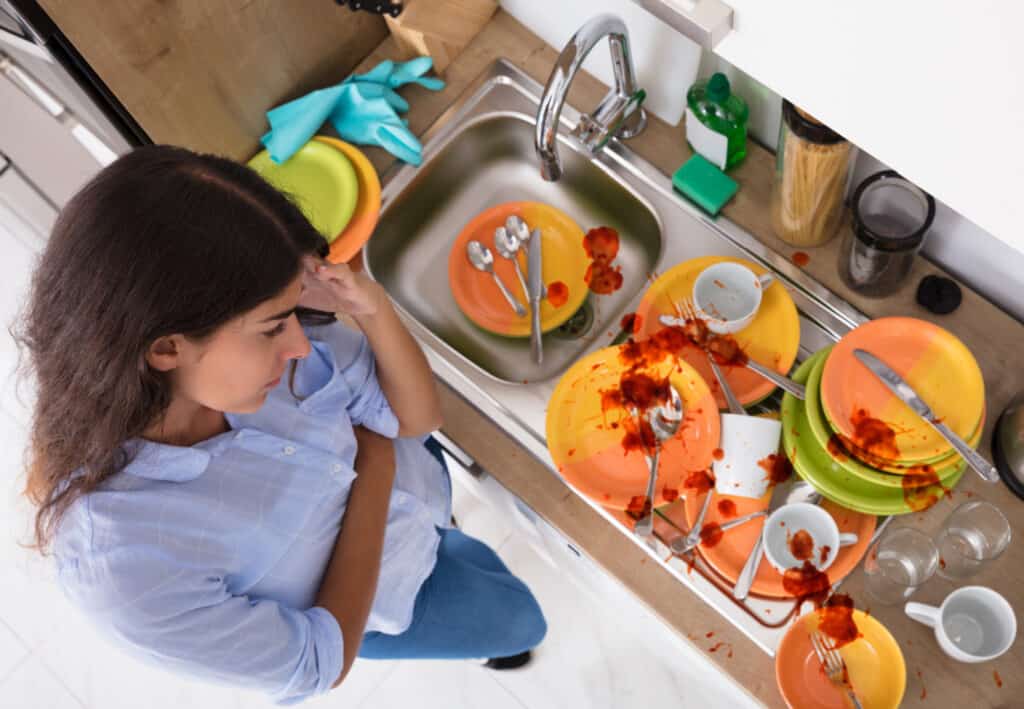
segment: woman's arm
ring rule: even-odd
[[[338,686],[346,676],[358,653],[377,587],[387,514],[395,469],[395,455],[392,441],[361,427],[355,427],[358,449],[355,464],[357,476],[352,485],[346,509],[332,555],[316,598],[316,605],[324,608],[334,616],[342,630],[344,658],[341,672],[333,686]]]
[[[344,264],[326,265],[310,261],[307,265],[307,277],[300,305],[350,316],[364,333],[375,356],[377,375],[382,389],[399,422],[399,436],[414,436],[423,435],[439,428],[442,422],[440,403],[432,373],[422,350],[402,323],[383,287],[362,273],[354,273]]]

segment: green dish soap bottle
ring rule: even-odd
[[[743,99],[732,93],[728,78],[722,73],[715,73],[709,79],[696,81],[687,93],[686,129],[687,141],[692,149],[723,170],[729,169],[743,160],[746,155],[747,127],[749,108]]]

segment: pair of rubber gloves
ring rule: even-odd
[[[271,130],[260,139],[275,163],[282,164],[315,135],[325,121],[329,121],[344,141],[365,145],[377,145],[404,161],[418,166],[421,162],[422,146],[398,114],[408,111],[410,105],[393,90],[408,83],[416,83],[430,90],[441,90],[445,85],[442,80],[422,76],[433,67],[431,57],[421,57],[404,63],[385,61],[366,74],[353,75],[339,85],[319,90],[270,110],[267,115]]]

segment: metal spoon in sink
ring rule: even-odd
[[[510,215],[506,220],[504,228],[510,237],[515,237],[518,243],[517,249],[525,251],[529,245],[532,234],[529,226],[523,219],[516,215]],[[543,283],[541,295],[542,300],[547,298],[547,288]],[[522,279],[522,274],[519,278]],[[527,292],[524,288],[524,292]]]
[[[520,240],[516,234],[505,227],[498,227],[495,231],[494,239],[496,248],[500,256],[511,261],[512,261],[525,299],[529,301],[529,293],[524,274],[521,268],[517,254],[520,248],[521,244]]]
[[[701,542],[699,532],[695,541],[691,541],[689,534],[685,536],[681,536],[672,541],[670,548],[674,554],[683,554],[695,548]],[[760,510],[755,512],[721,523],[719,529],[723,532],[757,518],[766,516],[767,510]]]
[[[493,256],[490,250],[479,241],[473,240],[467,244],[467,256],[473,267],[480,271],[490,273],[508,303],[519,317],[525,317],[527,313],[525,308],[509,291],[493,268]]]
[[[649,475],[644,507],[648,511],[636,524],[634,530],[637,535],[645,537],[650,536],[653,531],[653,505],[661,447],[667,441],[674,437],[678,431],[683,421],[683,403],[679,394],[673,386],[669,385],[669,401],[648,411],[649,421],[657,442],[653,455],[648,461]]]

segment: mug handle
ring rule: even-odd
[[[915,602],[909,602],[905,604],[905,613],[912,619],[929,627],[934,628],[938,622],[941,610],[937,607]]]
[[[770,273],[766,273],[758,276],[758,280],[760,284],[762,292],[766,291],[774,282],[775,280],[774,276]]]
[[[839,536],[839,546],[842,547],[848,546],[856,544],[859,540],[858,535],[854,533],[841,533]]]

